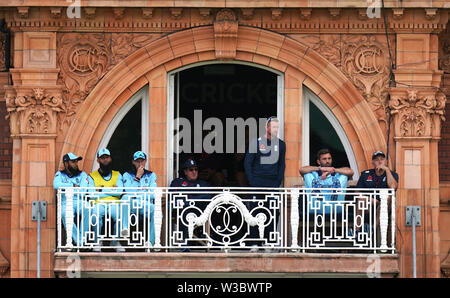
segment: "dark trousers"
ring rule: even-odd
[[[254,178],[251,187],[272,188],[277,188],[281,185],[277,181],[277,179],[263,178]],[[258,194],[258,192],[266,192],[266,190],[262,189],[260,190],[253,190],[256,192],[250,197],[254,197],[254,201],[247,201],[245,205],[251,213],[253,209],[258,208],[258,202],[264,200],[266,194]],[[264,232],[264,239],[270,243],[269,237],[270,233],[275,231],[270,227],[276,226],[278,219],[279,219],[280,211],[276,209],[275,214],[274,222],[270,222],[268,226],[265,227]],[[249,238],[260,238],[258,226],[250,227]],[[257,241],[248,241],[247,244],[249,246],[261,246],[266,242],[263,240],[259,240]],[[263,204],[263,207],[269,209],[270,202],[266,200]],[[252,213],[253,216],[255,216],[260,212],[255,212],[257,213]]]

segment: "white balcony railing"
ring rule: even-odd
[[[158,187],[156,188],[135,188],[125,194],[121,189],[113,188],[67,188],[58,190],[57,226],[58,236],[57,250],[73,250],[80,251],[101,249],[106,251],[119,247],[117,242],[128,251],[247,251],[256,246],[264,251],[290,252],[294,251],[307,252],[345,251],[383,253],[395,253],[395,192],[391,189],[318,189],[296,188],[175,188]],[[118,196],[121,200],[98,200],[106,193]]]

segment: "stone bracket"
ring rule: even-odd
[[[215,49],[216,58],[220,60],[233,60],[236,56],[237,41],[238,23],[235,13],[230,9],[223,9],[217,13],[216,19],[214,23],[214,27]]]

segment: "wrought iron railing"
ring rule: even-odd
[[[108,251],[113,249],[131,251],[234,251],[291,252],[295,251],[306,252],[371,252],[376,253],[395,252],[395,192],[391,189],[352,189],[264,188],[176,188],[159,187],[127,189],[127,193],[117,188],[67,188],[58,190],[57,226],[58,236],[57,250]],[[110,197],[101,199],[106,194]]]

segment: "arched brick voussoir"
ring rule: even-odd
[[[215,60],[215,39],[213,26],[203,26],[179,31],[159,38],[133,53],[115,66],[104,76],[82,104],[74,118],[63,143],[63,153],[69,148],[76,148],[76,153],[81,155],[92,154],[97,142],[103,136],[105,123],[111,121],[112,115],[108,112],[111,108],[115,109],[119,108],[132,96],[130,91],[137,89],[137,80],[143,82],[148,81],[151,88],[166,88],[166,80],[167,70],[186,65],[185,61],[201,62]],[[379,147],[383,146],[383,135],[379,126],[375,125],[376,120],[368,104],[350,81],[341,71],[314,50],[291,38],[263,29],[243,26],[239,26],[237,37],[236,61],[244,61],[268,65],[276,63],[286,71],[291,68],[301,73],[302,78],[298,78],[299,84],[305,81],[305,76],[317,85],[322,90],[318,96],[328,95],[324,101],[332,111],[337,105],[342,112],[337,114],[337,118],[345,126],[348,122],[353,127],[359,142],[351,142],[358,161],[365,159],[357,152],[366,152],[367,148]],[[365,119],[367,124],[356,119]],[[103,117],[108,114],[110,115],[108,119]],[[359,104],[358,109],[353,108]]]

